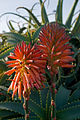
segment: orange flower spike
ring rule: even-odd
[[[52,23],[47,25],[46,25],[42,28],[40,33],[39,36],[39,41],[40,45],[36,46],[39,47],[37,48],[43,51],[43,53],[46,57],[48,63],[47,67],[50,71],[51,75],[52,73],[57,74],[58,72],[58,68],[60,67],[64,67],[68,68],[73,67],[75,66],[70,63],[76,60],[74,58],[73,59],[71,55],[75,53],[70,51],[72,50],[69,50],[72,48],[68,43],[70,39],[69,35],[67,35],[65,28],[56,23]]]
[[[21,95],[22,93],[23,97],[25,97],[24,94],[27,95],[29,91],[30,94],[30,90],[34,88],[34,87],[41,88],[41,84],[43,87],[43,83],[42,83],[44,80],[43,81],[41,80],[45,78],[43,76],[42,78],[38,75],[41,74],[42,74],[42,72],[45,68],[46,63],[46,59],[43,58],[43,54],[41,50],[40,50],[36,47],[37,45],[35,44],[31,49],[31,45],[30,44],[28,45],[25,44],[25,42],[22,42],[20,45],[18,44],[15,49],[13,54],[12,52],[9,57],[10,58],[14,60],[9,61],[5,62],[8,64],[8,67],[12,67],[12,69],[7,71],[6,73],[5,71],[5,74],[10,75],[14,73],[15,75],[8,90],[9,92],[9,90],[13,90],[13,92],[12,99],[18,90],[18,95],[20,100],[21,99]],[[40,68],[41,70],[41,71],[39,70]],[[36,86],[35,84],[36,82]]]

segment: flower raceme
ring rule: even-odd
[[[11,60],[6,62],[7,65],[8,63],[8,67],[12,67],[12,69],[7,71],[7,72],[4,73],[8,75],[9,75],[9,76],[14,73],[15,73],[15,75],[12,81],[10,87],[9,85],[8,91],[13,90],[12,99],[17,92],[18,90],[18,95],[21,100],[21,95],[28,97],[29,97],[30,91],[30,90],[34,88],[34,87],[38,89],[41,89],[41,86],[45,87],[44,86],[43,81],[44,83],[45,77],[44,78],[43,73],[45,73],[45,70],[46,60],[47,59],[43,58],[43,54],[40,49],[39,51],[36,47],[36,43],[31,49],[31,45],[26,45],[23,41],[21,45],[17,45],[14,51],[14,53],[11,53],[8,57],[13,60]]]
[[[60,67],[71,68],[75,66],[70,63],[72,62],[76,59],[72,58],[72,56],[71,55],[75,53],[70,50],[72,47],[68,44],[70,43],[68,43],[70,39],[69,35],[66,34],[66,31],[64,27],[62,27],[57,23],[52,23],[47,25],[46,25],[42,28],[40,33],[39,36],[39,40],[40,46],[39,44],[38,49],[43,50],[43,51],[47,57],[47,61],[48,63],[47,67],[50,71],[53,74],[57,74],[58,72],[58,68]]]

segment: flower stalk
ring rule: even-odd
[[[24,102],[23,106],[25,113],[25,120],[29,120],[29,116],[28,105],[28,98],[27,100],[24,96]]]
[[[51,83],[52,81],[51,86],[51,120],[56,120],[56,91],[55,80],[55,76],[53,77],[52,75],[51,79]]]

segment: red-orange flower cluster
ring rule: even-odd
[[[70,63],[72,62],[76,59],[72,58],[72,56],[71,55],[75,53],[73,52],[71,52],[70,48],[73,48],[68,44],[70,43],[68,43],[70,39],[69,35],[66,34],[65,28],[60,26],[59,24],[55,23],[50,23],[52,24],[45,25],[42,29],[39,35],[39,40],[40,46],[39,44],[38,49],[43,50],[43,51],[47,57],[48,64],[47,67],[50,71],[52,73],[57,74],[58,70],[59,67],[63,67],[68,68],[74,67],[75,66]]]
[[[13,90],[13,92],[12,99],[17,92],[18,90],[18,95],[21,100],[21,93],[24,97],[25,93],[28,97],[30,93],[30,90],[34,88],[34,87],[38,89],[40,89],[42,84],[43,87],[45,85],[43,84],[45,77],[44,79],[43,73],[45,73],[45,70],[46,60],[47,59],[43,58],[43,54],[40,50],[36,48],[36,45],[34,45],[31,49],[31,45],[26,45],[23,41],[21,45],[17,45],[14,51],[14,53],[11,53],[8,57],[14,60],[7,61],[6,64],[8,64],[8,67],[12,67],[12,69],[6,72],[5,73],[5,74],[10,75],[15,72],[15,75],[8,90],[9,92],[9,90]]]

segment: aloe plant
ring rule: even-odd
[[[13,78],[13,75],[9,77],[6,75],[4,75],[4,72],[8,69],[5,63],[6,59],[8,59],[7,57],[10,53],[10,52],[14,51],[14,46],[15,48],[16,44],[20,43],[23,41],[25,41],[28,45],[30,41],[32,46],[37,42],[39,34],[41,29],[44,25],[45,24],[49,23],[49,21],[47,13],[45,7],[45,1],[39,0],[39,1],[41,8],[41,24],[40,22],[34,14],[33,11],[33,10],[34,9],[30,10],[24,7],[19,7],[18,10],[21,9],[22,9],[29,13],[29,20],[21,15],[20,15],[16,13],[10,13],[12,12],[5,13],[1,16],[8,14],[16,15],[17,16],[25,20],[26,23],[28,23],[28,27],[27,28],[25,27],[20,28],[19,31],[15,30],[15,25],[14,27],[11,21],[8,22],[8,26],[10,30],[10,32],[8,32],[0,34],[0,36],[2,40],[2,42],[0,42],[0,119],[3,120],[24,120],[25,113],[24,112],[23,105],[23,101],[18,100],[16,95],[14,100],[11,99],[11,93],[7,93],[8,86],[11,83],[6,80],[9,79]],[[63,0],[58,0],[58,2],[56,10],[56,16],[55,21],[51,21],[54,22],[56,22],[60,24],[62,26],[64,26],[69,33],[72,39],[71,40],[68,44],[72,44],[73,48],[74,53],[75,52],[74,56],[76,60],[75,65],[76,63],[76,67],[72,69],[64,69],[60,68],[59,71],[57,78],[57,81],[56,88],[58,91],[56,95],[56,112],[57,120],[76,120],[80,119],[80,93],[80,84],[79,80],[80,74],[79,76],[80,66],[80,19],[80,13],[77,17],[74,23],[74,25],[73,27],[72,20],[74,16],[75,9],[79,0],[75,0],[73,6],[67,19],[65,24],[63,24],[63,11],[62,13],[63,5]],[[31,91],[30,99],[29,102],[30,120],[51,120],[51,95],[48,84],[46,82],[46,87],[42,90],[36,91],[38,90]],[[46,73],[47,79],[50,79],[50,75],[48,71],[46,69]],[[34,30],[32,35],[31,31]],[[26,30],[26,32],[23,31]]]

